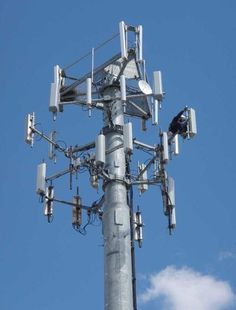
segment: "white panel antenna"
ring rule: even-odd
[[[195,110],[192,108],[190,108],[186,111],[188,111],[188,120],[189,134],[190,138],[194,137],[197,133],[196,116]]]
[[[154,101],[152,105],[152,125],[156,125],[154,126],[158,125],[158,120],[159,104],[157,99],[154,99]]]
[[[99,134],[96,139],[95,145],[96,149],[96,153],[95,158],[97,166],[98,165],[103,165],[105,162],[105,136],[103,134]]]
[[[176,207],[172,208],[170,216],[170,227],[168,227],[172,229],[176,228],[176,213],[175,208]]]
[[[127,35],[126,26],[124,22],[125,21],[121,21],[119,24],[120,37],[121,53],[122,58],[126,58],[126,60],[128,56],[127,55]]]
[[[138,57],[138,61],[141,61],[139,62],[143,61],[143,41],[142,43],[143,39],[143,29],[141,25],[139,25],[138,28],[138,52],[139,50]]]
[[[162,132],[161,135],[162,152],[162,160],[164,164],[168,163],[169,159],[169,153],[168,138],[168,134],[166,132]]]
[[[166,216],[168,215],[168,176],[166,171],[164,169],[163,175],[163,179],[162,183],[161,190],[163,205],[163,211]]]
[[[133,149],[133,140],[132,123],[130,122],[126,123],[128,124],[124,124],[123,129],[123,135],[124,147],[124,151],[129,154],[132,153]]]
[[[136,213],[133,213],[133,226],[134,240],[137,241],[139,237],[138,230],[137,220]]]
[[[172,140],[173,146],[173,151],[174,155],[179,155],[179,136],[177,133],[174,137],[173,142]]]
[[[59,93],[58,95],[58,87],[56,83],[51,83],[50,97],[49,110],[50,112],[57,113],[58,111],[58,101],[59,103],[58,97]]]
[[[27,114],[25,121],[25,141],[26,143],[31,145],[32,147],[33,145],[34,132],[33,131],[35,123],[35,117],[34,113],[30,114]]]
[[[89,116],[91,116],[91,112],[92,100],[92,80],[91,78],[87,78],[86,83],[86,103],[88,107],[89,111]]]
[[[140,191],[140,193],[143,193],[148,190],[148,184],[139,184],[138,187]],[[145,171],[140,177],[140,181],[147,181],[148,177],[147,176],[147,170],[145,170]],[[140,173],[142,170],[146,168],[146,165],[144,164],[139,164],[138,167],[138,172]]]
[[[174,229],[176,226],[176,220],[175,203],[175,185],[174,180],[172,177],[168,177],[168,200],[169,218],[169,229]]]
[[[40,195],[45,195],[46,173],[46,163],[42,163],[38,165],[37,170],[36,188],[36,193]]]
[[[55,82],[51,83],[50,102],[49,107],[49,111],[54,113],[54,114],[58,112],[59,111],[60,97],[60,89],[62,82],[61,74],[61,70],[59,66],[57,65],[55,66],[54,67],[54,81]]]
[[[143,225],[142,216],[140,211],[133,213],[133,227],[134,239],[136,242],[137,240],[140,248],[142,246],[143,234]]]
[[[55,65],[54,68],[54,82],[58,84],[60,84],[60,80],[61,70],[59,66],[57,65]]]
[[[153,90],[154,98],[158,100],[158,101],[162,101],[164,97],[164,95],[162,83],[162,78],[161,71],[154,71],[153,74]]]
[[[123,103],[123,105],[126,101],[126,80],[125,75],[122,74],[120,77],[120,85],[121,95],[121,99]]]
[[[174,180],[173,178],[169,176],[168,179],[168,206],[173,207],[175,206],[175,185]]]

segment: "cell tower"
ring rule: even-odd
[[[86,74],[79,77],[72,77],[67,74],[67,68],[61,69],[57,64],[54,68],[54,79],[51,88],[49,111],[53,113],[54,120],[68,105],[78,105],[88,110],[89,118],[95,108],[100,110],[103,115],[103,126],[93,141],[83,145],[76,145],[72,147],[63,147],[56,139],[56,132],[54,131],[48,135],[37,129],[34,113],[27,115],[26,122],[25,142],[32,146],[36,135],[46,140],[49,144],[49,159],[55,161],[58,152],[63,153],[68,160],[68,169],[60,171],[51,176],[47,176],[46,169],[47,165],[44,161],[38,165],[36,191],[44,205],[44,213],[50,223],[52,221],[54,204],[59,203],[67,204],[71,208],[73,228],[83,234],[85,229],[95,215],[102,223],[104,243],[104,254],[105,310],[137,310],[134,249],[134,240],[141,248],[143,237],[143,223],[140,209],[134,210],[133,203],[133,187],[137,186],[141,194],[148,190],[148,186],[160,184],[164,213],[168,219],[168,228],[170,233],[176,226],[175,203],[175,190],[174,179],[166,172],[166,166],[173,156],[179,154],[179,137],[190,139],[197,134],[195,109],[186,107],[175,116],[166,131],[159,130],[160,143],[151,145],[140,141],[133,137],[132,124],[127,118],[135,117],[141,120],[143,130],[146,130],[146,122],[150,120],[154,126],[158,126],[158,115],[164,95],[161,72],[156,70],[153,74],[152,88],[148,81],[142,49],[143,30],[141,25],[137,26],[129,26],[122,21],[119,25],[119,33],[84,56],[91,57],[91,67]],[[87,205],[82,204],[82,199],[78,192],[72,197],[72,201],[66,201],[58,198],[53,184],[54,180],[69,173],[71,183],[73,178],[82,171],[87,170],[90,184],[93,188],[97,188],[101,183],[104,194],[97,200]],[[102,47],[109,41],[118,37],[120,38],[120,52],[96,68],[94,66],[94,58],[97,50]],[[132,172],[134,167],[132,160],[136,148],[153,155],[147,163],[136,162],[136,173]],[[84,225],[82,220],[83,214],[87,214],[88,222]]]

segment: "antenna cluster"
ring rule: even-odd
[[[143,52],[143,30],[141,25],[135,26],[127,25],[122,21],[119,25],[119,33],[98,46],[67,67],[61,68],[58,64],[54,68],[54,78],[51,87],[49,110],[53,115],[53,121],[69,105],[82,107],[90,118],[94,109],[101,111],[103,115],[103,126],[90,142],[85,144],[68,147],[59,141],[56,131],[46,134],[38,129],[34,113],[26,115],[25,142],[32,147],[34,143],[34,138],[38,136],[49,143],[49,159],[56,163],[58,152],[66,157],[68,162],[67,166],[51,175],[47,175],[47,163],[43,162],[38,165],[37,172],[36,192],[44,206],[44,213],[49,223],[52,222],[55,206],[59,203],[67,205],[71,209],[72,219],[72,227],[78,232],[85,235],[87,226],[97,221],[102,222],[104,243],[105,310],[137,309],[136,293],[134,241],[141,247],[143,240],[143,222],[140,207],[134,208],[133,189],[135,185],[141,195],[147,191],[150,186],[156,185],[160,186],[163,205],[163,211],[168,220],[169,234],[176,226],[175,183],[173,177],[168,174],[167,167],[169,161],[179,154],[179,138],[186,139],[192,139],[197,133],[195,110],[186,106],[173,118],[165,131],[158,129],[159,142],[154,139],[154,144],[149,144],[134,138],[131,118],[140,118],[143,131],[147,129],[146,122],[150,120],[153,126],[159,126],[159,112],[165,96],[162,83],[162,75],[160,70],[153,72],[151,86],[148,80]],[[118,36],[120,40],[120,51],[98,67],[94,67],[96,51]],[[96,190],[102,189],[103,193],[97,200],[84,203],[84,199],[79,191],[77,175],[87,172],[89,182],[92,188]],[[54,180],[69,175],[69,189],[74,190],[73,182],[76,178],[76,192],[72,194],[71,202],[60,198],[56,190]],[[91,66],[87,73],[79,76],[72,76],[68,70],[87,57],[91,57]],[[148,160],[132,162],[137,149],[149,154]]]
[[[148,81],[145,63],[142,48],[143,29],[140,25],[136,27],[127,25],[122,21],[119,26],[120,47],[121,51],[99,66],[94,69],[94,58],[96,54],[94,47],[86,56],[91,58],[91,68],[86,75],[72,78],[68,73],[66,68],[54,67],[54,79],[51,85],[49,108],[55,121],[58,114],[63,112],[67,105],[77,105],[87,108],[89,117],[91,117],[93,108],[102,111],[104,115],[104,126],[93,140],[83,145],[76,145],[72,147],[62,147],[56,140],[57,135],[55,130],[47,135],[36,128],[35,113],[28,114],[26,118],[25,142],[33,147],[35,136],[39,136],[49,143],[49,159],[55,162],[59,150],[68,160],[68,167],[50,176],[47,175],[47,162],[39,163],[37,171],[37,182],[36,191],[44,205],[44,213],[50,223],[53,218],[54,203],[63,203],[71,207],[72,213],[72,224],[74,229],[83,233],[85,228],[82,227],[82,211],[86,212],[88,219],[85,226],[91,223],[94,216],[102,220],[103,213],[104,195],[94,202],[84,205],[78,193],[72,197],[72,202],[59,199],[53,185],[54,180],[68,174],[70,178],[70,189],[72,189],[72,179],[81,172],[87,171],[91,187],[97,190],[101,184],[104,191],[108,183],[115,182],[124,184],[130,197],[131,187],[137,186],[141,195],[148,190],[149,186],[160,184],[164,213],[168,218],[168,227],[170,232],[176,227],[175,202],[175,186],[174,179],[167,174],[166,166],[173,156],[179,154],[179,137],[191,140],[197,133],[195,109],[186,107],[177,114],[170,123],[169,128],[165,131],[159,131],[160,142],[149,145],[133,137],[132,122],[118,122],[120,115],[139,118],[142,123],[142,129],[146,131],[146,121],[151,120],[153,125],[157,126],[159,122],[158,118],[159,110],[165,94],[163,90],[161,70],[153,72],[153,82],[151,87]],[[124,176],[112,173],[106,158],[119,149],[123,149],[125,155],[126,167]],[[131,216],[131,223],[134,233],[134,240],[138,240],[140,247],[143,239],[142,232],[143,224],[140,209]],[[137,148],[152,155],[147,163],[137,163],[136,173],[131,173],[132,158]],[[113,147],[106,145],[107,137],[112,134],[123,137],[120,142]],[[130,43],[131,33],[134,38],[134,42]]]

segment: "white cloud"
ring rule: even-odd
[[[223,251],[221,252],[220,252],[218,257],[220,261],[227,259],[235,259],[236,257],[236,253],[231,251]]]
[[[163,300],[163,310],[211,310],[223,310],[235,303],[236,297],[228,283],[217,279],[209,275],[204,275],[189,268],[185,267],[178,269],[173,266],[169,266],[157,274],[150,276],[149,281],[149,288],[146,289],[144,293],[139,296],[139,300],[142,305],[155,300]]]

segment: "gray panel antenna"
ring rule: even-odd
[[[47,216],[48,220],[48,222],[51,222],[53,214],[53,207],[54,191],[54,187],[52,186],[50,186],[46,188],[45,200],[44,215]]]
[[[125,21],[121,21],[119,25],[120,34],[120,38],[121,54],[122,58],[127,58],[127,47],[126,30],[126,26],[124,22]]]
[[[73,206],[72,209],[72,225],[73,225],[75,229],[79,229],[82,224],[82,207],[81,209],[82,202],[81,197],[77,195],[73,197],[73,204],[76,204],[76,206]]]
[[[158,100],[158,101],[162,101],[164,97],[163,89],[162,84],[162,78],[161,71],[154,71],[153,74],[153,90],[154,98]]]

